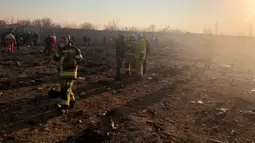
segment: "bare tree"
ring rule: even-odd
[[[96,29],[94,25],[90,23],[84,22],[86,23],[82,23],[80,26],[81,29],[88,30],[95,30]]]
[[[218,31],[219,25],[218,27],[218,22],[215,23],[215,27],[214,31],[215,35],[218,35]]]
[[[139,31],[137,30],[139,29],[134,26],[133,26],[129,28],[128,27],[128,31],[135,32]]]
[[[62,27],[65,28],[69,28],[73,29],[77,28],[77,25],[75,24],[66,24]]]
[[[43,18],[41,19],[42,27],[49,28],[53,27],[54,25],[53,21],[51,20],[53,19],[47,18]]]
[[[149,26],[148,29],[149,32],[155,32],[156,30],[156,25],[153,24]]]
[[[61,28],[61,25],[59,24],[54,24],[54,28]]]
[[[212,29],[210,28],[204,28],[203,32],[205,33],[203,34],[211,34],[212,33]]]
[[[27,26],[31,25],[31,21],[29,20],[18,20],[17,23],[18,24],[25,26]]]
[[[5,26],[7,24],[5,20],[0,20],[0,26]]]
[[[41,19],[34,19],[36,20],[32,21],[32,25],[36,27],[42,27],[42,23]]]
[[[104,26],[104,30],[111,31],[118,31],[119,29],[119,23],[118,19],[117,21],[113,19],[114,20],[112,20],[107,24]]]

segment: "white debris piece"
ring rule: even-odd
[[[86,94],[86,92],[81,92],[81,96],[85,96]]]
[[[199,104],[203,104],[204,102],[200,100],[196,102]]]
[[[223,65],[223,67],[230,68],[231,68],[231,66],[226,64],[227,65]]]
[[[78,77],[79,80],[85,80],[85,77]]]

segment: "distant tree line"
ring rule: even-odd
[[[10,24],[19,24],[24,26],[28,26],[46,28],[70,28],[74,29],[93,30],[98,30],[98,29],[94,24],[87,22],[85,22],[79,25],[73,24],[66,22],[62,24],[56,23],[50,18],[46,17],[46,18],[37,19],[33,20],[26,19],[20,20],[16,20],[13,18],[7,18],[3,20],[0,20],[0,27],[3,26]],[[165,26],[165,28],[159,29],[156,28],[156,25],[152,24],[150,25],[146,28],[138,28],[134,26],[128,27],[122,27],[122,29],[119,25],[119,20],[112,19],[114,20],[109,21],[109,23],[105,24],[103,30],[108,31],[128,31],[135,32],[139,31],[146,32],[174,32],[181,33],[184,31],[177,29],[170,29],[170,27],[169,26]]]

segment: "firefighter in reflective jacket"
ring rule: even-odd
[[[130,36],[128,40],[128,44],[127,49],[125,53],[125,66],[127,73],[128,71],[129,76],[133,76],[131,75],[136,71],[135,67],[136,59],[136,41],[137,43],[135,35],[131,35],[133,36]]]
[[[137,38],[138,36],[136,47],[136,71],[138,75],[138,76],[142,77],[143,75],[143,65],[146,55],[146,43],[145,39],[143,35],[143,33],[137,33]]]
[[[62,38],[59,44],[61,48],[60,47],[59,52],[54,55],[54,59],[55,61],[59,61],[59,69],[60,87],[61,85],[60,94],[61,101],[58,105],[63,114],[64,113],[70,108],[73,108],[75,103],[75,99],[74,94],[72,91],[72,86],[74,82],[77,78],[78,63],[83,59],[82,55],[80,50],[72,45],[68,44],[69,42],[67,37],[62,37]]]

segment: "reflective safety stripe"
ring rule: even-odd
[[[76,51],[72,50],[64,50],[61,52],[69,52],[74,53]]]
[[[77,59],[82,59],[83,58],[82,55],[78,55],[74,57]]]
[[[66,72],[62,71],[64,72],[60,72],[60,77],[66,78],[64,77],[71,78],[75,78],[76,80],[77,76],[77,72]]]
[[[65,105],[69,106],[69,102],[70,104],[69,100],[60,100],[59,104],[64,105]]]

